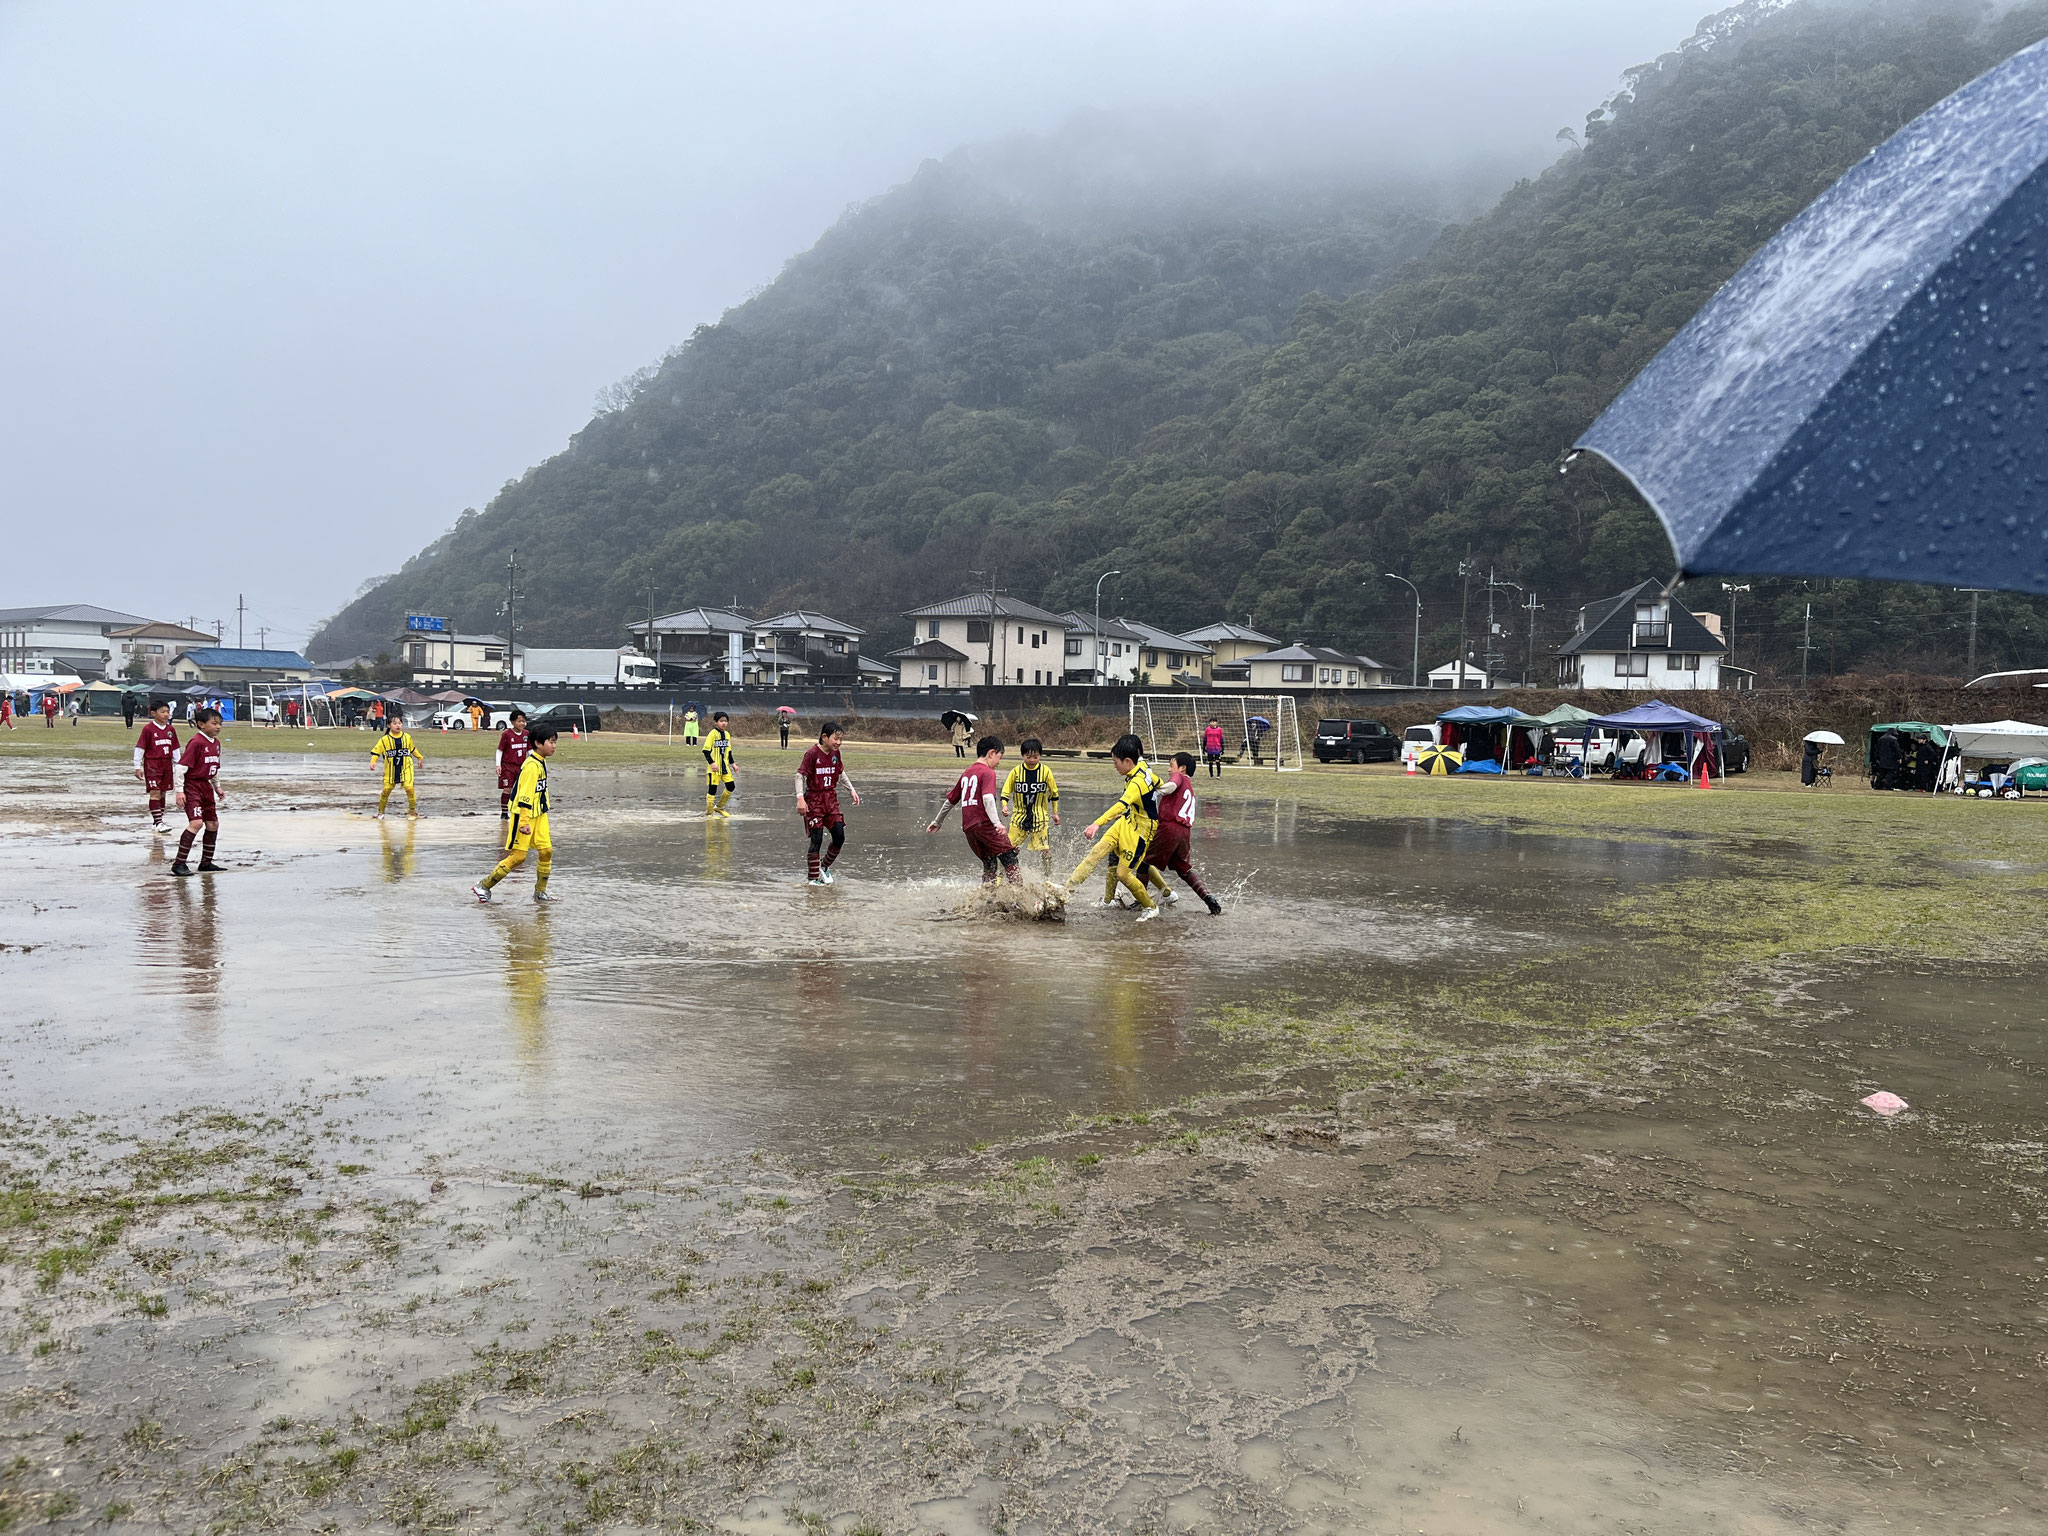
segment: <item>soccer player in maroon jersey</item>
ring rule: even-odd
[[[195,871],[187,862],[195,837],[204,829],[201,861],[197,872],[218,872],[223,868],[213,861],[218,837],[218,802],[217,780],[220,761],[221,714],[210,706],[199,710],[193,720],[198,731],[186,744],[178,759],[183,781],[175,800],[188,818],[170,873],[177,876],[191,876]]]
[[[1170,780],[1157,796],[1158,818],[1157,831],[1146,858],[1153,870],[1172,870],[1203,900],[1213,916],[1222,914],[1222,906],[1194,871],[1189,857],[1192,825],[1197,806],[1192,777],[1197,765],[1192,753],[1175,753]],[[1163,878],[1158,882],[1164,892]]]
[[[977,742],[978,758],[955,781],[939,811],[926,828],[934,834],[954,804],[961,806],[963,831],[972,850],[983,864],[983,884],[993,884],[999,867],[1008,883],[1020,883],[1019,855],[1003,827],[1000,811],[1000,777],[997,771],[1005,748],[1000,738],[986,735]]]
[[[173,829],[163,820],[166,801],[174,786],[174,769],[180,746],[179,738],[170,723],[170,705],[167,700],[153,703],[141,728],[134,750],[134,775],[145,786],[154,832],[165,835]]]
[[[514,708],[509,715],[507,727],[501,734],[494,756],[501,795],[501,820],[509,819],[509,804],[518,782],[521,767],[528,753],[527,718],[522,710]]]
[[[844,735],[838,722],[828,721],[822,726],[817,742],[805,752],[796,777],[797,803],[808,837],[808,886],[832,885],[831,867],[841,853],[845,838],[845,826],[838,800],[838,789],[845,786],[857,808],[861,802],[857,790],[845,776],[840,750]],[[829,832],[830,844],[821,857],[821,849]]]

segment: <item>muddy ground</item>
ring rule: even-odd
[[[558,757],[558,905],[537,910],[518,878],[484,911],[465,892],[492,859],[496,801],[476,760],[431,761],[421,822],[376,821],[352,755],[263,751],[249,731],[228,762],[227,876],[173,881],[115,747],[14,740],[0,757],[0,1048],[4,1063],[0,1528],[873,1531],[2034,1531],[2047,1520],[2040,903],[2048,862],[2048,807],[1945,800],[1235,774],[1205,790],[1195,856],[1227,901],[1215,920],[1191,900],[1145,928],[1076,899],[1064,923],[1024,922],[981,904],[957,829],[923,835],[951,759],[897,751],[848,758],[863,793],[838,887],[813,892],[772,759],[747,777],[731,824],[707,823],[689,760],[648,745]],[[1060,873],[1110,787],[1107,768],[1064,765]],[[1855,1102],[1882,1086],[1912,1106],[1884,1121]]]

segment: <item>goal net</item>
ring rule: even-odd
[[[1176,752],[1187,751],[1201,759],[1203,733],[1212,717],[1222,728],[1224,758],[1237,764],[1286,772],[1298,771],[1304,766],[1295,702],[1290,695],[1134,694],[1130,699],[1130,731],[1141,739],[1155,762]]]

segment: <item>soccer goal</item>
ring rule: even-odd
[[[1291,696],[1177,693],[1131,695],[1129,730],[1143,741],[1154,760],[1185,750],[1201,758],[1203,732],[1212,717],[1223,729],[1224,753],[1239,765],[1289,772],[1302,770],[1303,757],[1295,703]]]

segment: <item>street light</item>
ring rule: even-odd
[[[1394,573],[1384,573],[1386,579],[1393,579],[1409,587],[1414,597],[1414,634],[1411,661],[1411,688],[1419,688],[1419,630],[1422,607],[1419,591],[1410,580]]]
[[[1738,584],[1723,582],[1720,587],[1729,597],[1729,612],[1728,633],[1726,641],[1726,660],[1728,665],[1733,666],[1733,639],[1735,631],[1736,595],[1749,592],[1751,588],[1750,584]]]
[[[1094,632],[1090,637],[1094,648],[1094,665],[1091,671],[1091,677],[1095,685],[1100,685],[1103,680],[1101,662],[1104,651],[1100,625],[1101,594],[1103,582],[1112,576],[1121,576],[1121,570],[1113,570],[1103,573],[1098,579],[1095,589]]]

